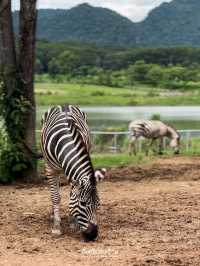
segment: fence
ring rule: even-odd
[[[102,151],[119,152],[124,150],[122,149],[127,149],[129,131],[117,132],[96,131],[92,131],[91,133],[92,137],[93,151]],[[197,149],[200,153],[200,130],[194,130],[191,129],[187,130],[178,130],[178,134],[179,132],[181,136],[181,145],[184,150],[188,152],[189,151],[197,151]],[[144,142],[144,138],[140,138],[138,141],[138,151],[141,151],[143,147]],[[169,141],[165,137],[164,142],[164,149],[167,146]]]
[[[127,151],[129,131],[114,132],[98,131],[93,131],[91,132],[92,140],[92,151],[95,152],[115,152],[113,153]],[[178,130],[181,136],[181,149],[187,152],[196,152],[200,153],[200,130],[194,130],[190,129],[188,130]],[[138,141],[138,151],[142,151],[144,142],[144,138],[140,138]],[[168,142],[167,138],[165,138],[164,143],[164,148],[168,147]],[[37,130],[37,134],[39,134],[40,130]]]

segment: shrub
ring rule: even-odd
[[[161,115],[157,113],[153,114],[152,115],[150,118],[150,120],[161,120]]]
[[[0,182],[2,183],[6,183],[14,181],[17,177],[21,177],[19,175],[22,170],[27,168],[27,164],[28,162],[26,158],[22,152],[20,152],[16,145],[13,144],[9,139],[2,121],[1,120],[0,133]]]
[[[23,170],[28,169],[33,163],[29,158],[25,151],[25,146],[23,141],[24,137],[23,133],[24,127],[24,123],[23,123],[26,112],[30,107],[30,104],[21,94],[18,84],[15,84],[15,89],[11,98],[6,97],[6,87],[4,83],[0,82],[0,137],[0,182],[5,183],[10,182],[19,177]]]

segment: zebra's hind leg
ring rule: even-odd
[[[151,141],[150,142],[146,141],[145,144],[145,153],[147,157],[149,154],[150,148],[152,148],[155,142],[155,139],[151,139]],[[153,152],[155,152],[154,149]]]
[[[51,198],[53,207],[53,223],[52,234],[58,236],[62,234],[61,224],[60,211],[60,199],[61,201],[59,190],[59,177],[55,175],[57,174],[55,170],[51,169],[48,165],[45,166],[46,173],[50,187]]]

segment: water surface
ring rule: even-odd
[[[111,107],[106,106],[104,107],[92,106],[94,107],[88,107],[82,106],[80,109],[86,112],[88,118],[88,122],[92,130],[99,130],[104,129],[109,127],[118,129],[120,128],[126,130],[129,122],[136,119],[150,119],[154,114],[158,114],[161,116],[161,120],[165,121],[173,125],[178,129],[200,129],[200,106],[137,106],[123,107],[119,106]],[[40,106],[37,110],[37,124],[39,128],[39,122],[43,113],[48,109],[48,106]]]

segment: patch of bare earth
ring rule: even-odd
[[[62,203],[61,210],[64,233],[60,238],[52,238],[51,231],[49,191],[47,186],[30,187],[26,186],[0,186],[0,266],[15,265],[21,266],[26,265],[53,265],[79,266],[94,265],[131,265],[135,266],[174,265],[181,266],[185,265],[200,266],[200,181],[200,158],[189,158],[175,157],[158,159],[151,166],[139,167],[127,167],[115,169],[109,171],[108,181],[99,184],[99,190],[101,201],[101,207],[99,211],[99,237],[96,242],[84,243],[79,235],[74,235],[70,230],[68,222],[68,203],[69,188],[65,186],[61,188],[62,194]]]

